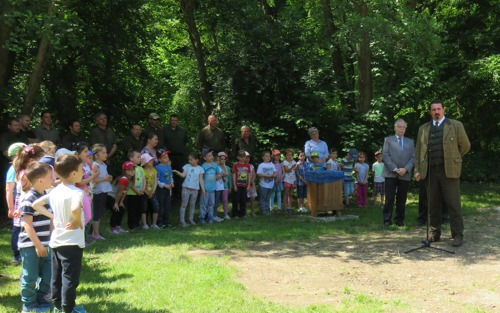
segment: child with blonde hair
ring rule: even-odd
[[[108,174],[106,161],[108,154],[105,146],[101,144],[95,144],[91,147],[94,154],[94,161],[92,165],[92,171],[100,174],[94,179],[93,198],[93,208],[92,237],[95,240],[103,240],[106,239],[100,235],[99,228],[100,220],[105,210],[108,192],[112,191],[111,181],[114,178]]]

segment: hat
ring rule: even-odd
[[[382,151],[378,150],[380,151],[376,151],[375,153],[375,156],[382,155]]]
[[[145,165],[145,164],[154,159],[152,156],[146,153],[145,153],[141,155],[141,166]]]
[[[26,144],[19,142],[11,144],[8,148],[8,157],[11,158],[15,156],[18,152],[20,148],[22,148],[26,146]]]
[[[171,152],[164,149],[158,149],[156,153],[159,158],[163,157],[164,156],[169,154]]]
[[[88,154],[91,155],[93,155],[97,153],[97,152],[92,150],[88,150]]]
[[[65,148],[61,148],[56,151],[55,156],[56,159],[63,155],[68,155],[73,154],[73,156],[76,152],[77,151],[72,151]]]
[[[276,149],[272,151],[272,155],[280,155],[281,154],[280,150]]]
[[[203,149],[202,150],[202,155],[205,156],[208,154],[213,152],[213,149],[207,148]]]
[[[135,167],[135,164],[134,163],[130,161],[127,161],[122,164],[122,170],[125,171],[127,170]]]
[[[160,116],[156,113],[151,113],[149,116],[150,119],[160,119]]]
[[[227,158],[227,154],[223,151],[222,151],[218,153],[218,156],[221,157],[223,156]]]
[[[311,151],[310,157],[319,157],[319,153],[317,151],[313,151],[312,153]]]
[[[245,152],[245,156],[250,156],[250,153],[246,151]]]

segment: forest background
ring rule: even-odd
[[[239,134],[239,126],[249,124],[264,148],[302,147],[308,138],[307,127],[318,126],[321,138],[330,146],[345,150],[353,146],[371,154],[382,146],[384,137],[393,133],[394,119],[403,118],[408,122],[407,136],[415,139],[419,125],[429,120],[428,104],[438,98],[445,104],[447,116],[463,121],[473,148],[465,160],[463,179],[478,182],[499,181],[500,121],[500,0],[486,0],[192,0],[0,0],[0,124],[5,132],[8,118],[24,113],[32,115],[32,126],[39,124],[39,113],[46,108],[54,113],[56,127],[63,132],[71,119],[78,118],[87,134],[93,126],[93,114],[103,111],[108,114],[109,126],[118,134],[128,136],[130,121],[146,121],[150,112],[158,112],[165,124],[174,112],[192,137],[206,124],[206,117],[213,113],[219,117],[219,126],[227,132],[228,147]]]

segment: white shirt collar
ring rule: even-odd
[[[439,127],[446,117],[444,116],[438,121],[438,125],[437,126]],[[435,120],[432,120],[432,125],[435,125]]]

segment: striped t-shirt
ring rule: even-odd
[[[51,220],[47,217],[37,212],[32,208],[33,202],[44,195],[39,193],[36,190],[32,189],[25,194],[25,196],[21,199],[20,206],[19,204],[22,218],[27,215],[33,216],[33,227],[42,245],[47,246],[49,245],[50,237],[50,230]],[[21,220],[21,230],[18,241],[18,246],[20,249],[34,246],[25,229],[24,217]],[[44,206],[51,212],[49,205]]]

